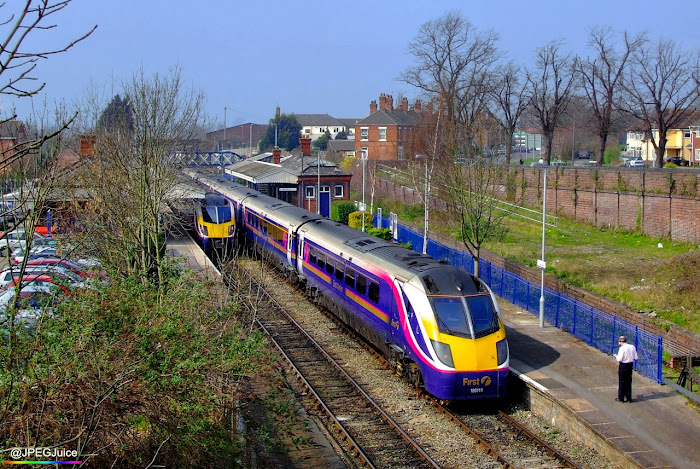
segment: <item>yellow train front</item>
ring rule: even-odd
[[[235,233],[235,220],[233,208],[228,200],[220,194],[213,192],[207,192],[203,200],[197,202],[195,208],[195,218],[194,222],[196,234],[200,240],[202,247],[206,251],[216,248],[226,249],[232,243]]]

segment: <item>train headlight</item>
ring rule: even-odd
[[[504,338],[496,343],[498,365],[504,364],[508,357],[509,353],[507,339]]]
[[[431,342],[439,360],[445,365],[449,367],[454,368],[453,360],[449,344],[442,343],[437,341],[431,340]]]
[[[231,236],[234,234],[235,226],[234,224],[230,224],[228,228],[228,235]]]
[[[201,230],[203,235],[206,236],[208,236],[208,230],[206,226],[202,225],[200,225]]]

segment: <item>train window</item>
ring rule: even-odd
[[[367,285],[367,280],[364,276],[360,275],[358,275],[356,279],[356,289],[358,293],[364,296],[366,295]]]
[[[324,269],[325,267],[325,263],[326,255],[321,253],[319,253],[318,258],[318,264],[319,268]]]
[[[342,281],[344,277],[344,267],[342,263],[338,262],[336,265],[335,276],[337,280]]]
[[[378,284],[374,282],[369,282],[368,298],[377,305],[379,302],[379,286]]]
[[[326,272],[329,274],[333,274],[335,261],[330,258],[328,258],[326,265]]]
[[[354,287],[355,283],[355,271],[349,268],[346,268],[345,275],[345,284],[351,287]]]
[[[316,262],[316,250],[313,248],[312,247],[309,251],[309,262],[315,264]]]
[[[466,298],[467,305],[470,313],[474,331],[474,337],[477,338],[488,334],[498,329],[498,320],[489,295],[479,295],[477,296],[471,296]]]

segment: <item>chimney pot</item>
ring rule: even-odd
[[[417,113],[421,113],[422,111],[421,105],[421,101],[418,99],[416,99],[414,104],[414,108]]]
[[[386,107],[388,111],[393,111],[393,96],[391,95],[387,95],[387,100]]]
[[[372,100],[370,104],[370,115],[375,113],[377,110],[377,104],[376,100]]]
[[[276,146],[273,150],[273,163],[276,164],[280,164],[281,158],[281,149],[277,147]]]
[[[408,99],[407,97],[403,97],[402,102],[402,109],[404,112],[408,112]]]
[[[385,94],[381,93],[379,97],[379,109],[382,110],[386,110],[386,102],[387,100]]]
[[[311,138],[306,136],[302,136],[304,137],[300,137],[300,140],[301,152],[303,156],[310,156],[311,154]]]

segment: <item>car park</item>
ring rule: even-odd
[[[50,266],[62,266],[74,272],[84,278],[100,277],[104,276],[86,267],[83,267],[67,259],[56,256],[48,256],[44,257],[31,258],[27,262],[26,266],[35,266],[39,265]]]
[[[21,286],[21,288],[37,286],[43,286],[53,288],[58,292],[60,289],[66,296],[70,296],[71,290],[65,281],[55,276],[50,276],[52,275],[37,273],[39,274],[26,274],[20,278],[19,276],[13,278],[9,286],[14,287]]]

